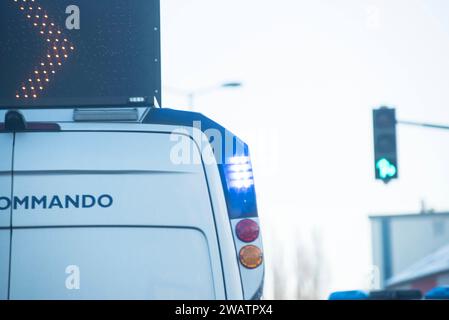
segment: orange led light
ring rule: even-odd
[[[245,246],[240,250],[239,255],[240,261],[243,266],[249,269],[254,269],[258,267],[262,264],[263,260],[263,255],[261,249],[256,246],[252,245],[248,245],[246,246]]]

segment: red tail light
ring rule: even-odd
[[[238,238],[242,241],[247,243],[255,241],[259,236],[260,229],[258,224],[254,221],[249,219],[244,219],[246,220],[241,220],[236,226],[236,233]]]

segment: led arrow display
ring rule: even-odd
[[[36,0],[10,0],[17,6],[17,10],[23,14],[36,33],[46,45],[46,50],[42,54],[39,65],[34,66],[31,70],[27,78],[25,78],[16,92],[16,99],[36,99],[41,95],[53,80],[57,73],[62,70],[63,65],[75,49],[73,44],[63,32],[63,29],[56,25],[55,20],[50,17],[44,7]]]
[[[160,19],[159,0],[0,0],[0,109],[23,108],[87,108],[137,106],[151,106],[155,97],[160,103],[161,91]]]

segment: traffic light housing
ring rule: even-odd
[[[373,110],[373,120],[374,142],[374,155],[375,175],[376,179],[381,180],[387,183],[391,180],[398,178],[397,140],[396,137],[396,123],[397,125],[395,109],[384,107]]]

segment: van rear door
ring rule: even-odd
[[[226,299],[220,253],[205,173],[202,163],[177,166],[170,159],[173,144],[168,133],[154,132],[71,131],[67,132],[51,132],[17,133],[14,154],[14,180],[13,193],[17,204],[13,210],[13,223],[10,299]]]
[[[0,132],[0,300],[7,299],[8,295],[9,262],[10,248],[10,237],[11,211],[10,204],[12,176],[11,177],[12,169],[12,160],[13,138],[13,134]]]

